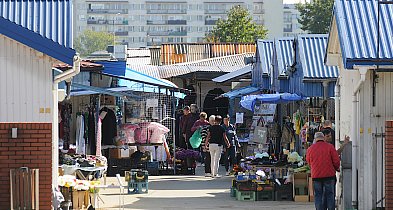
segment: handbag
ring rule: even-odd
[[[260,126],[256,126],[254,130],[254,134],[253,137],[252,142],[263,144],[265,144],[267,141],[267,128],[265,127]]]
[[[195,149],[195,148],[199,148],[200,145],[202,141],[201,130],[201,128],[198,128],[193,134],[190,138],[189,141],[191,146]]]

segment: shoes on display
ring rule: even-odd
[[[213,176],[209,173],[205,173],[205,177],[210,177]]]

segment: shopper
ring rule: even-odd
[[[222,126],[225,129],[227,138],[228,138],[230,145],[230,147],[225,150],[224,157],[224,162],[226,171],[226,175],[227,177],[230,173],[230,169],[229,164],[230,162],[233,170],[233,166],[237,163],[236,159],[236,155],[237,151],[240,146],[237,135],[236,134],[236,128],[231,124],[230,123],[230,118],[228,114],[224,119],[223,122],[224,122]]]
[[[338,155],[334,147],[329,143],[325,142],[324,134],[321,132],[315,132],[314,138],[316,142],[307,150],[307,154],[306,159],[311,169],[311,175],[313,182],[314,191],[315,199],[315,204],[316,210],[335,210],[335,193],[336,175],[336,171],[339,171],[340,164],[340,160]]]
[[[190,111],[190,107],[188,106],[187,106],[183,108],[183,115],[180,120],[180,129],[186,145],[186,149],[191,149],[190,142],[189,144],[189,139],[192,135],[191,129],[195,121],[192,116]]]
[[[331,137],[333,136],[331,132],[332,132],[332,129],[323,129],[322,132],[323,133],[325,138],[325,142],[329,143],[333,145],[331,142],[335,140]],[[345,135],[344,143],[342,144],[341,145],[337,150],[338,155],[342,155],[341,154],[344,149],[346,145],[348,145],[350,138],[349,136]]]
[[[332,141],[328,142],[331,143],[335,148],[335,132],[333,128],[332,127],[332,122],[330,120],[326,120],[323,122],[323,126],[321,130],[321,131],[326,130],[330,130],[331,136]]]
[[[218,174],[219,164],[222,151],[224,144],[228,149],[230,146],[230,144],[227,138],[224,128],[220,125],[223,118],[219,115],[215,117],[215,121],[214,125],[210,126],[208,131],[208,135],[206,139],[205,144],[209,147],[211,158],[211,167],[212,177],[220,177]]]
[[[204,160],[205,176],[206,177],[211,177],[211,158],[210,154],[209,147],[205,144],[208,133],[208,131],[209,127],[215,123],[215,115],[211,115],[209,118],[209,124],[205,126],[202,127],[201,135],[202,139],[201,145],[202,153],[202,159]]]

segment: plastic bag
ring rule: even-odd
[[[199,127],[193,134],[190,138],[189,141],[190,141],[190,145],[195,149],[195,148],[199,148],[200,145],[202,141],[201,130]]]

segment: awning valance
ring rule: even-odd
[[[240,102],[240,105],[245,108],[252,111],[254,110],[254,106],[257,101],[259,101],[262,103],[267,103],[274,104],[285,103],[293,101],[298,101],[303,99],[303,97],[296,94],[286,93],[282,93],[278,94],[267,94],[251,95],[243,96]]]

